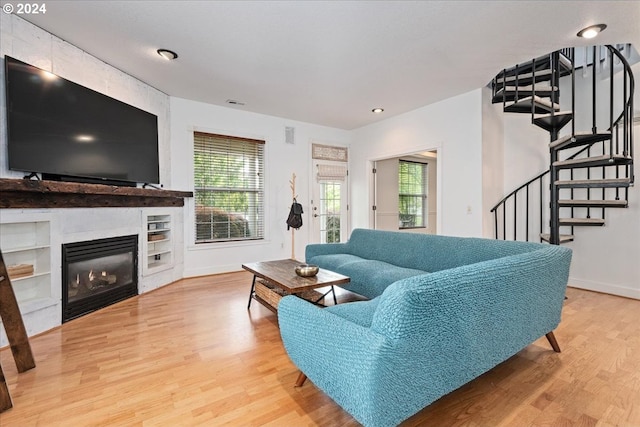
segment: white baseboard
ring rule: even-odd
[[[640,289],[609,284],[573,278],[569,277],[569,287],[584,289],[604,293],[640,300]]]
[[[209,275],[225,273],[233,272],[242,271],[241,265],[235,264],[230,265],[223,265],[203,267],[201,268],[189,269],[185,268],[184,273],[184,278],[189,278]]]

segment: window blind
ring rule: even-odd
[[[399,165],[399,175],[398,179],[399,185],[399,210],[400,228],[414,228],[426,226],[426,209],[427,187],[427,164],[408,161],[400,160]]]
[[[194,132],[194,188],[195,210],[195,243],[202,243],[260,239],[264,238],[264,141],[237,137],[198,132]]]
[[[317,177],[318,181],[322,181],[326,180],[333,181],[344,181],[348,173],[347,167],[343,165],[325,164],[317,164]]]

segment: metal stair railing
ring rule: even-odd
[[[518,207],[517,203],[518,197],[518,193],[525,191],[526,210],[525,225],[526,230],[525,233],[526,241],[529,241],[529,237],[530,211],[529,207],[530,193],[529,188],[533,186],[538,180],[539,194],[539,199],[542,200],[542,196],[547,193],[544,189],[545,186],[543,180],[550,172],[550,170],[545,170],[517,188],[512,191],[500,200],[489,212],[494,213],[495,238],[500,240],[499,231],[499,221],[498,216],[502,207],[503,217],[502,231],[503,229],[502,239],[506,241],[506,207],[512,199],[514,200],[513,207],[514,219],[518,211]],[[598,143],[594,141],[566,159],[569,160],[576,158],[590,149],[592,145]],[[544,217],[542,203],[540,206],[540,223],[538,235],[544,231],[543,222]],[[517,227],[512,227],[514,233],[513,240],[517,240]]]
[[[601,143],[602,155],[614,160],[614,156],[621,155],[629,159],[623,164],[618,164],[598,166],[602,179],[607,178],[607,168],[615,167],[615,178],[620,178],[620,167],[624,167],[624,177],[628,179],[631,186],[634,181],[633,156],[633,108],[634,78],[629,63],[616,47],[606,45],[610,58],[609,74],[609,113],[608,128],[609,138],[586,143],[584,147],[563,160],[572,160],[583,154],[590,158],[593,145]],[[507,229],[513,233],[513,240],[517,240],[519,232],[524,227],[524,238],[528,241],[531,235],[532,210],[530,200],[530,188],[536,185],[539,189],[537,196],[539,203],[538,236],[542,235],[544,229],[545,213],[544,205],[547,201],[551,215],[549,220],[550,232],[550,241],[555,244],[560,243],[559,204],[559,187],[549,194],[545,189],[544,179],[553,171],[554,179],[558,179],[558,169],[554,168],[553,163],[562,149],[551,148],[552,159],[550,169],[539,174],[511,192],[495,205],[490,211],[494,216],[495,238],[507,239]],[[563,55],[572,62],[571,77],[571,111],[575,113],[575,87],[574,48],[568,48],[551,54],[549,59],[552,72],[551,83],[551,102],[559,102],[558,94],[560,70],[559,55]],[[622,108],[618,117],[614,119],[614,96],[615,92],[614,73],[614,56],[622,65]],[[593,65],[592,71],[594,78],[592,85],[592,132],[597,134],[597,118],[596,114],[597,88],[595,77],[597,66]],[[532,78],[531,86],[532,98],[531,116],[533,120],[535,107],[536,59],[530,61]],[[502,75],[502,104],[506,107],[507,95],[506,68]],[[524,226],[519,229],[518,214],[523,209],[518,202],[522,197],[524,191]],[[587,200],[606,200],[606,189],[602,187],[600,197],[592,199],[592,188],[587,188]],[[515,101],[518,97],[518,65],[510,69],[515,72]],[[508,206],[513,209],[512,220],[507,228]],[[591,178],[592,169],[597,167],[586,167],[587,180]],[[620,200],[620,187],[615,187],[615,200]],[[575,120],[572,120],[571,135],[576,137]],[[557,139],[558,131],[550,131],[552,141]],[[628,186],[624,186],[624,200],[628,200]],[[494,80],[494,97],[499,80],[497,76]],[[591,207],[586,207],[587,218],[591,218]],[[547,188],[553,190],[556,185],[552,180]],[[601,219],[605,217],[605,207],[601,207]],[[574,189],[570,188],[571,200],[574,195]],[[574,207],[571,206],[571,217],[574,217]],[[569,168],[573,180],[573,168]],[[500,215],[502,219],[501,228],[499,222]],[[596,52],[594,47],[594,64]],[[527,69],[527,63],[522,68]],[[545,200],[547,193],[549,198]]]

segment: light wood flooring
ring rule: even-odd
[[[0,350],[0,357],[15,407],[0,414],[0,426],[275,426],[355,426],[360,425],[309,381],[301,388],[293,388],[298,373],[282,348],[275,314],[254,301],[249,312],[246,307],[251,275],[243,271],[182,281],[90,314],[31,339],[37,368],[18,375],[9,349]],[[439,400],[405,422],[402,426],[640,426],[640,301],[569,288],[561,325],[555,332],[563,353],[554,353],[543,337],[488,373]]]

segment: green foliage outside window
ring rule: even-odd
[[[340,215],[336,216],[328,216],[326,219],[327,222],[326,227],[326,243],[340,243]]]

